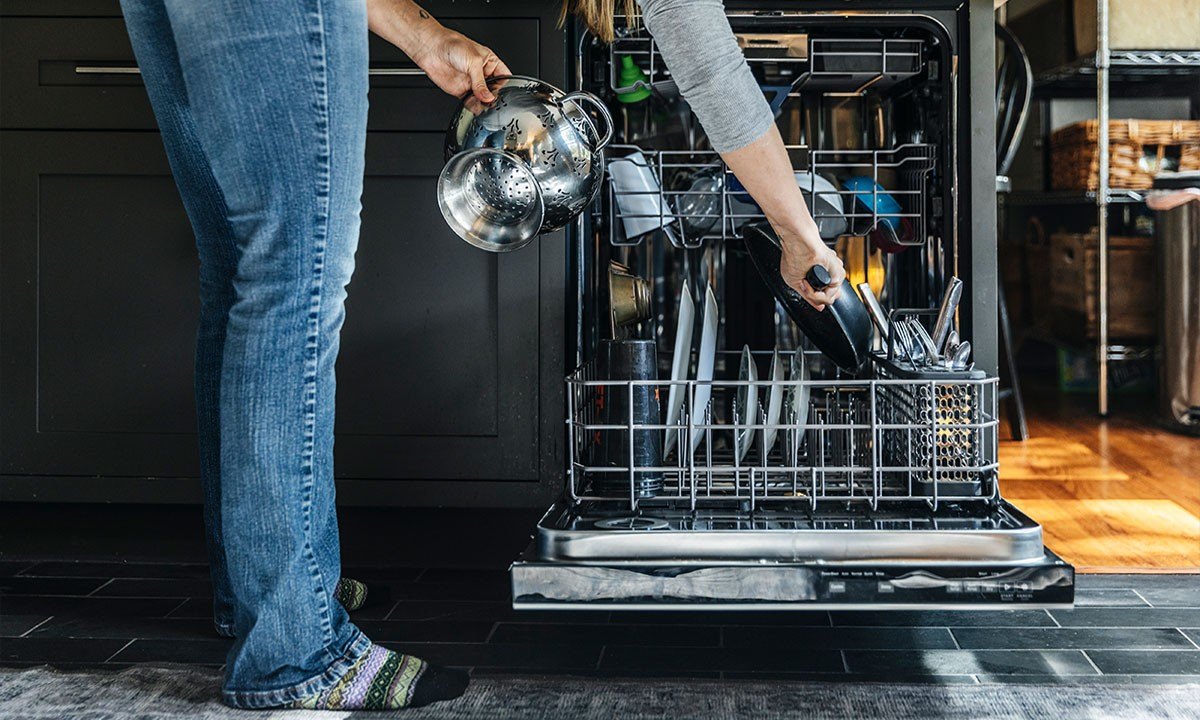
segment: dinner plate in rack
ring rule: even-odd
[[[716,343],[719,318],[716,299],[710,286],[706,291],[704,312],[698,356],[694,401],[690,408],[692,428],[691,451],[694,453],[705,436],[706,412],[711,397],[713,376],[716,356]]]
[[[765,419],[764,446],[763,452],[765,456],[769,455],[777,439],[779,419],[782,411],[784,391],[783,382],[785,378],[783,359],[777,346],[772,354],[771,373],[770,378],[771,382]]]
[[[810,387],[804,382],[809,380],[809,372],[803,347],[796,349],[792,359],[789,377],[790,384],[788,388],[784,411],[785,424],[791,426],[786,431],[786,440],[785,451],[787,465],[793,465],[804,442],[809,409]]]
[[[683,404],[688,388],[684,383],[688,378],[688,374],[692,350],[692,340],[695,318],[695,304],[686,279],[682,286],[670,380],[666,421],[667,426],[678,425]],[[678,428],[667,427],[664,443],[663,458],[667,458],[677,441],[679,432]]]
[[[755,433],[753,426],[757,424],[759,400],[757,388],[753,383],[757,382],[757,371],[750,348],[746,345],[743,350],[738,380],[748,384],[738,386],[735,396],[735,430],[734,437],[737,463],[741,463],[753,444]]]

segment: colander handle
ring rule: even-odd
[[[582,109],[598,136],[601,134],[583,106],[584,102],[593,106],[604,121],[604,133],[598,143],[596,150],[600,150],[607,146],[612,139],[614,130],[614,123],[610,112],[604,103],[593,94],[585,91],[577,91],[566,94],[562,99],[563,103],[572,102]]]

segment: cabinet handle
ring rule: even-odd
[[[373,68],[368,69],[369,76],[425,76],[428,74],[420,68]]]
[[[75,74],[86,75],[140,75],[140,69],[135,66],[108,66],[76,65]],[[426,76],[426,72],[419,68],[370,68],[367,73],[372,76]]]
[[[140,75],[140,69],[136,66],[99,66],[77,65],[74,73],[82,75]]]

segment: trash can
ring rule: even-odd
[[[1157,356],[1159,371],[1159,419],[1173,430],[1200,435],[1200,172],[1163,173],[1156,177],[1153,190],[1147,198],[1147,204],[1157,214],[1155,221],[1159,270],[1159,346]]]

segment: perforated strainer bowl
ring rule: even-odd
[[[525,246],[536,237],[543,222],[545,210],[540,188],[529,167],[525,162],[502,150],[491,148],[476,148],[461,152],[450,158],[440,174],[437,191],[439,205],[444,218],[456,234],[476,247],[493,252],[508,252]]]

